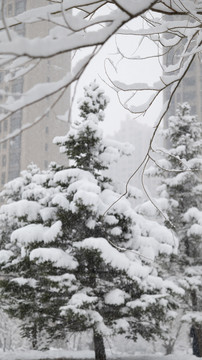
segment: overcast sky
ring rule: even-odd
[[[105,73],[104,63],[105,63],[110,75],[114,78],[124,80],[127,82],[142,82],[152,84],[157,81],[158,81],[162,71],[157,59],[141,60],[126,60],[118,62],[118,73],[116,73],[106,58],[110,58],[113,62],[117,63],[118,57],[114,54],[116,54],[115,38],[108,42],[102,50],[93,60],[82,77],[79,83],[78,94],[82,96],[83,87],[96,78],[100,84],[105,90],[110,99],[110,103],[107,108],[106,113],[106,119],[104,125],[104,130],[105,134],[112,134],[118,130],[120,126],[120,122],[125,120],[128,117],[135,117],[130,112],[125,110],[120,104],[116,93],[101,80],[103,79],[109,83],[110,83]],[[127,55],[131,55],[135,50],[139,44],[140,38],[132,36],[127,37],[125,36],[119,36],[116,40],[122,51]],[[138,121],[145,122],[150,126],[153,126],[162,106],[162,97],[160,97],[154,104],[146,116],[137,119]],[[135,56],[139,55],[144,57],[156,53],[156,48],[152,42],[146,39],[144,39],[138,51],[136,51]],[[133,100],[136,104],[146,99],[136,98]]]

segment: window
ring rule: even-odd
[[[23,78],[17,78],[19,79],[15,79],[12,84],[12,92],[15,93],[22,93],[23,87]]]
[[[195,91],[191,91],[187,92],[187,91],[183,93],[183,101],[186,102],[187,102],[191,103],[193,99],[197,98],[196,97],[196,95]]]
[[[47,169],[48,167],[48,161],[46,159],[44,162],[44,168]]]
[[[194,104],[191,108],[191,114],[196,115],[196,106]]]
[[[45,151],[48,151],[48,145],[49,144],[45,143]]]
[[[15,3],[16,4],[15,7],[15,15],[17,15],[25,11],[26,7],[26,0],[16,0]]]
[[[0,82],[2,82],[3,78],[3,71],[0,71]]]
[[[2,157],[2,167],[5,167],[6,165],[6,157],[5,153]]]
[[[4,141],[3,144],[3,149],[6,149],[7,147],[7,141]]]
[[[183,84],[185,87],[190,86],[195,86],[195,80],[194,76],[192,76],[190,77],[184,78],[183,80]]]
[[[46,126],[45,131],[46,134],[50,133],[49,132],[49,128],[50,127]]]
[[[2,172],[1,179],[1,184],[4,185],[5,183],[6,176],[5,172]]]
[[[176,94],[176,99],[178,105],[181,101],[181,94],[179,93]]]
[[[11,16],[12,14],[12,4],[8,4],[8,16]]]
[[[11,115],[10,122],[10,130],[11,132],[15,130],[20,128],[21,127],[22,111],[20,110]]]
[[[12,152],[16,153],[16,150],[20,150],[21,146],[21,137],[22,136],[18,135],[16,136],[12,139],[10,141],[10,152],[11,154],[11,150],[12,148]]]
[[[21,162],[21,135],[19,135],[10,140],[9,145],[9,153],[8,172],[8,181],[9,181],[19,176],[20,172]]]
[[[3,122],[3,130],[6,131],[7,131],[8,127],[8,122],[6,118]]]
[[[19,24],[15,26],[15,30],[18,34],[19,35],[24,36],[25,34],[25,26],[22,22],[21,24]]]

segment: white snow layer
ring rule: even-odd
[[[6,250],[0,250],[0,264],[5,263],[6,263],[13,254],[12,251]]]
[[[30,224],[24,227],[18,229],[14,231],[11,235],[11,241],[23,245],[25,245],[29,243],[45,241],[43,242],[48,243],[54,240],[57,236],[61,235],[61,229],[62,225],[61,221],[58,221],[55,223],[50,227],[45,227],[41,224]]]
[[[58,183],[69,184],[71,180],[71,183],[75,182],[77,180],[89,179],[91,181],[95,180],[93,176],[90,172],[86,171],[76,168],[71,168],[73,169],[68,169],[57,172],[54,177],[54,182]]]
[[[118,289],[114,289],[105,295],[105,302],[106,304],[115,305],[120,305],[124,304],[126,299],[129,298],[129,295],[125,292],[122,290]]]
[[[90,237],[92,238],[87,238],[80,242],[74,244],[76,247],[90,249],[94,249],[100,251],[103,259],[106,263],[111,265],[111,266],[120,270],[124,270],[127,272],[128,276],[135,280],[140,277],[142,278],[146,277],[149,273],[150,272],[150,268],[146,266],[142,266],[140,263],[132,261],[127,257],[125,253],[121,253],[110,245],[106,239],[102,238],[96,238]]]
[[[39,248],[32,250],[30,253],[30,260],[32,261],[37,260],[38,263],[42,263],[48,261],[52,262],[56,267],[63,268],[74,269],[76,268],[78,264],[73,258],[73,257],[66,252],[60,249],[56,248]]]
[[[94,359],[94,351],[86,350],[80,350],[72,351],[68,350],[54,349],[55,350],[43,351],[30,350],[10,352],[5,352],[1,351],[0,356],[1,360],[30,360],[53,359],[53,360],[62,358],[67,359]],[[117,353],[113,353],[112,351],[107,349],[107,354],[109,358],[115,359],[119,358],[121,359],[134,360],[135,355],[135,360],[196,360],[196,357],[189,354],[182,353],[178,353],[171,355],[166,355],[168,356],[156,354],[150,355],[144,354],[146,355],[139,355],[133,354],[133,355],[124,353],[124,354],[119,353],[117,357]]]
[[[25,200],[20,200],[16,202],[8,204],[2,206],[0,212],[3,213],[7,214],[9,217],[13,217],[14,216],[19,218],[22,217],[27,217],[27,220],[30,221],[35,221],[37,218],[39,214],[39,212],[41,208],[40,204],[34,201],[30,201],[23,199]]]

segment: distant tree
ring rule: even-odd
[[[202,231],[202,218],[201,214],[202,204],[202,188],[201,184],[202,164],[202,123],[198,120],[196,116],[190,115],[190,107],[188,103],[183,103],[179,107],[176,115],[169,118],[167,129],[163,130],[163,134],[170,148],[162,150],[163,158],[156,161],[156,165],[147,170],[148,175],[159,177],[161,185],[158,187],[159,197],[156,202],[157,207],[167,215],[170,220],[166,225],[173,226],[178,238],[179,244],[178,255],[172,258],[172,263],[169,259],[164,264],[164,270],[167,263],[166,276],[176,277],[177,282],[185,289],[186,296],[183,300],[181,307],[187,312],[194,311],[186,315],[186,319],[193,319],[193,323],[202,322],[197,312],[201,311],[202,289],[201,283],[202,279],[201,255],[202,255],[201,239]],[[148,203],[141,205],[139,211],[145,214],[145,209],[154,205]],[[202,342],[202,332],[197,330],[198,341]],[[172,351],[175,343],[175,338],[173,338],[171,347]],[[181,319],[185,321],[185,316]],[[202,353],[200,349],[200,357]]]
[[[12,232],[10,241],[0,253],[1,271],[9,276],[1,281],[2,294],[10,300],[7,307],[9,314],[23,320],[22,334],[32,340],[33,348],[37,348],[38,335],[44,330],[50,339],[65,337],[67,331],[76,332],[91,330],[94,344],[96,360],[106,360],[104,338],[117,333],[121,333],[136,340],[138,333],[145,339],[149,339],[160,333],[162,322],[168,309],[175,305],[173,294],[180,293],[180,289],[171,282],[164,281],[159,277],[154,260],[160,253],[171,253],[174,246],[173,237],[169,230],[155,222],[146,220],[133,210],[128,199],[124,198],[116,202],[120,195],[116,190],[116,186],[104,173],[108,166],[122,154],[128,154],[130,150],[126,144],[104,139],[99,124],[104,118],[104,112],[108,100],[95,81],[85,88],[85,96],[79,102],[80,118],[73,124],[67,136],[55,138],[54,142],[60,145],[60,150],[68,156],[71,165],[67,167],[51,165],[48,171],[34,175],[30,184],[22,191],[21,200],[8,203],[0,209],[13,221],[13,216],[24,221],[19,228]],[[114,204],[104,216],[104,213],[114,201]]]

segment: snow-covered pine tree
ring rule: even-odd
[[[169,230],[154,221],[148,221],[134,211],[126,198],[122,198],[112,206],[104,217],[103,214],[119,197],[111,180],[104,175],[103,171],[121,154],[130,152],[125,144],[104,139],[98,123],[104,119],[104,110],[108,101],[103,92],[95,81],[85,88],[85,97],[79,102],[80,119],[76,121],[67,135],[55,139],[62,152],[67,154],[72,165],[68,167],[52,167],[47,173],[35,175],[33,179],[33,190],[22,192],[22,198],[26,197],[27,203],[22,207],[19,201],[4,205],[2,212],[19,217],[20,208],[27,222],[11,234],[11,240],[0,254],[1,271],[10,275],[0,283],[5,296],[10,299],[8,310],[12,315],[23,320],[23,334],[34,341],[33,345],[37,348],[37,335],[44,329],[51,339],[64,337],[67,331],[73,332],[91,330],[94,344],[96,360],[106,360],[104,338],[120,332],[136,340],[138,334],[148,339],[160,332],[160,325],[168,308],[173,306],[172,294],[181,292],[172,282],[163,281],[158,275],[154,260],[159,253],[171,253],[174,246],[174,239]],[[29,201],[31,204],[31,219]]]
[[[202,178],[202,122],[198,120],[196,116],[190,115],[190,107],[188,103],[184,103],[178,107],[177,115],[169,117],[168,126],[162,133],[170,147],[161,151],[163,158],[157,161],[155,166],[149,167],[147,174],[151,176],[158,176],[161,183],[158,190],[160,196],[156,201],[157,206],[168,216],[175,229],[179,243],[178,255],[172,259],[172,263],[169,262],[166,271],[166,275],[175,276],[178,282],[186,291],[186,296],[181,306],[183,312],[188,311],[194,311],[194,313],[187,315],[185,319],[193,319],[193,323],[196,323],[197,312],[202,310],[202,275],[201,258],[202,254],[201,239],[201,226],[202,192],[201,180]],[[153,206],[147,202],[139,207],[139,212],[145,214]],[[198,340],[201,344],[200,356],[202,356],[202,330]],[[155,208],[152,215],[157,216]],[[199,321],[201,324],[201,317],[199,317]],[[175,343],[175,339],[173,339],[173,344]]]
[[[26,170],[21,172],[21,176],[5,184],[4,188],[0,195],[6,205],[1,206],[0,211],[0,233],[1,255],[0,264],[6,263],[9,258],[15,253],[15,256],[23,255],[23,247],[16,246],[12,243],[12,251],[10,251],[11,243],[11,234],[18,229],[34,223],[39,224],[43,221],[43,216],[42,211],[43,203],[46,204],[46,197],[48,196],[49,184],[54,173],[55,165],[52,163],[48,171],[43,172],[35,165],[31,163]],[[41,337],[40,317],[36,295],[37,289],[33,286],[27,289],[25,280],[23,289],[21,286],[18,287],[19,291],[27,291],[27,296],[23,295],[19,293],[18,298],[25,296],[23,301],[20,302],[16,308],[15,303],[16,298],[14,296],[10,302],[7,297],[3,298],[2,307],[10,315],[22,320],[26,317],[26,324],[21,325],[22,335],[30,339],[33,349],[44,345],[37,340]],[[26,270],[26,262],[22,267],[22,263],[17,264],[17,261],[12,271],[9,267],[1,271],[5,274],[2,283],[3,288],[8,282],[12,289],[11,293],[16,290],[16,284],[8,281],[7,276],[12,279],[14,276],[9,274],[14,271],[16,275],[22,274]],[[16,281],[20,283],[22,278],[20,276]],[[54,190],[51,186],[50,193]],[[18,315],[15,314],[17,310]]]

